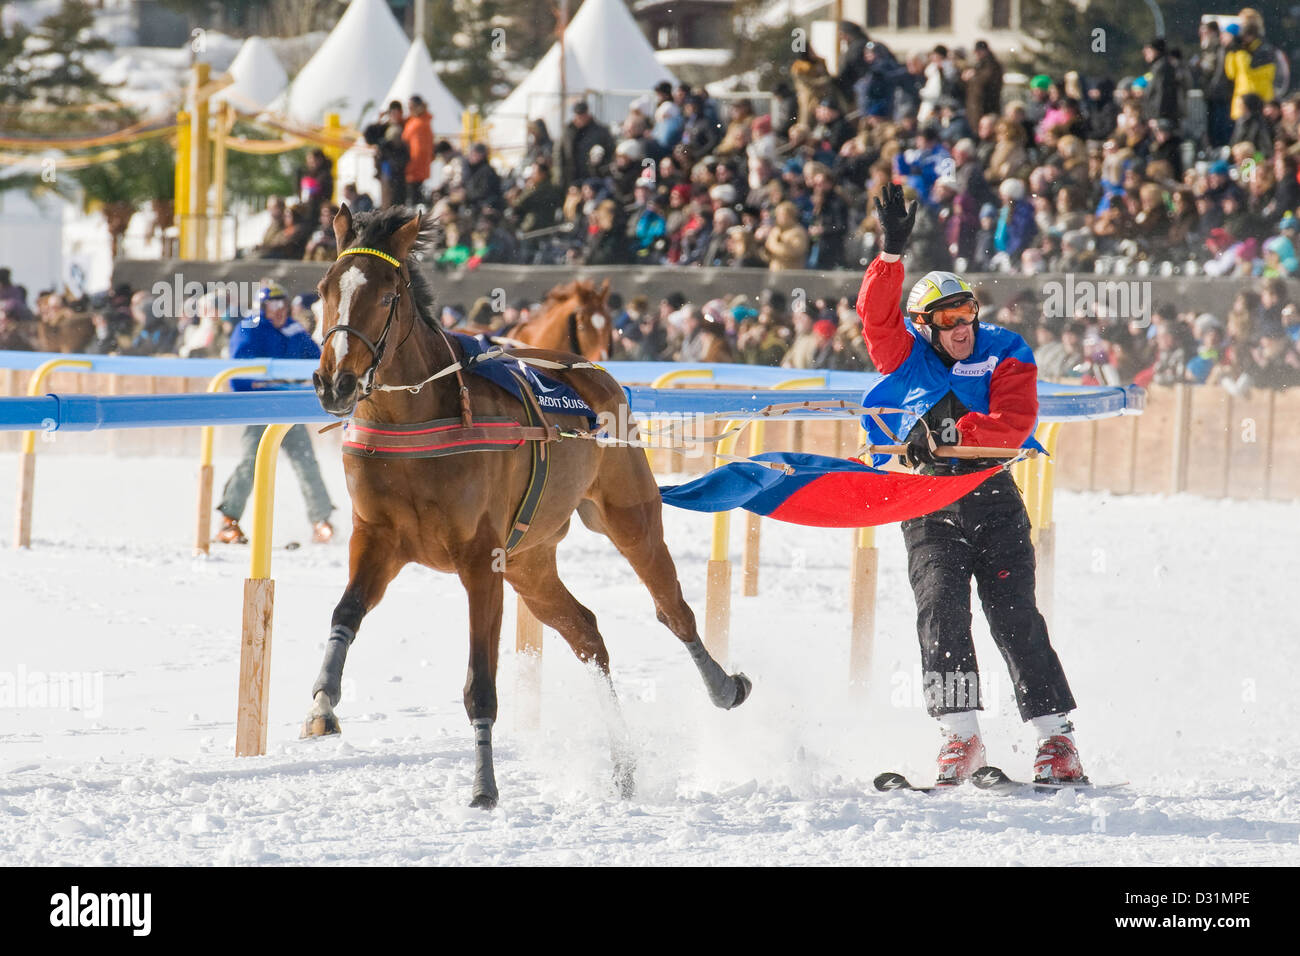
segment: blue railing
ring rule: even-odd
[[[329,422],[337,420],[321,408],[314,392],[305,390],[263,391],[258,392],[125,396],[59,395],[0,399],[0,430],[79,431],[132,428]],[[634,416],[678,415],[710,415],[744,419],[773,404],[843,400],[855,404],[862,399],[862,390],[841,388],[786,390],[751,389],[656,389],[636,386],[626,388]],[[1084,388],[1041,395],[1040,418],[1049,421],[1081,421],[1141,411],[1144,401],[1144,391],[1132,386],[1125,388]],[[813,419],[857,417],[847,411],[824,412],[808,410],[787,417]]]

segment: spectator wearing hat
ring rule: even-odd
[[[1053,85],[1051,77],[1045,74],[1037,74],[1031,78],[1029,85],[1029,98],[1023,105],[1026,122],[1033,128],[1039,124],[1046,114],[1052,98],[1051,93]]]
[[[1183,113],[1182,105],[1185,92],[1181,87],[1178,73],[1167,52],[1166,40],[1162,37],[1157,37],[1148,41],[1143,48],[1143,55],[1149,69],[1147,84],[1143,92],[1142,103],[1142,115],[1147,121],[1165,119],[1175,123],[1179,121]]]
[[[817,104],[826,97],[835,95],[835,82],[828,70],[825,61],[805,45],[804,49],[797,51],[789,69],[794,88],[797,105],[796,124],[811,128],[815,123],[814,115]]]
[[[1246,113],[1245,96],[1250,93],[1258,96],[1262,104],[1274,101],[1278,58],[1276,49],[1264,40],[1264,27],[1262,17],[1251,8],[1244,8],[1239,14],[1239,35],[1226,52],[1224,60],[1224,74],[1233,84],[1230,114],[1232,121],[1238,121]]]
[[[524,187],[514,193],[510,208],[521,235],[521,254],[525,263],[535,263],[542,247],[539,238],[527,234],[554,227],[564,199],[562,191],[551,179],[547,162],[538,161],[526,168]]]
[[[363,134],[366,143],[375,149],[375,171],[380,183],[381,195],[380,203],[384,208],[404,202],[407,196],[406,167],[409,161],[409,149],[403,137],[406,122],[401,101],[394,100],[376,122],[365,127]]]
[[[816,125],[812,128],[811,135],[815,158],[824,163],[832,163],[844,145],[854,134],[852,127],[843,116],[838,99],[832,96],[826,96],[818,104],[815,111]]]
[[[1221,32],[1218,21],[1211,20],[1202,23],[1199,28],[1199,49],[1192,61],[1192,72],[1195,83],[1202,91],[1206,107],[1206,141],[1211,148],[1227,145],[1232,129],[1230,110],[1233,84],[1226,75],[1224,68],[1227,45],[1232,39],[1231,35]]]
[[[463,169],[460,181],[464,194],[464,202],[470,211],[478,212],[487,208],[498,208],[502,200],[502,190],[500,177],[489,162],[487,145],[480,143],[473,143],[470,148],[463,162]]]
[[[300,325],[290,319],[288,304],[284,291],[274,283],[266,283],[258,293],[258,314],[238,324],[231,337],[230,354],[231,359],[315,359],[320,357],[320,348]],[[334,508],[323,482],[307,429],[299,423],[285,435],[282,445],[296,472],[313,528],[313,541],[327,543],[334,534],[328,519]],[[253,487],[254,465],[261,438],[266,426],[254,425],[244,429],[241,442],[241,459],[225,485],[218,510],[224,519],[215,540],[225,543],[245,543],[246,539],[238,523]],[[235,391],[255,390],[261,383],[247,379],[234,379],[231,384]]]
[[[583,100],[574,105],[571,119],[557,145],[553,173],[556,184],[563,188],[600,175],[612,158],[614,143],[610,132],[592,116],[588,104]]]
[[[893,114],[895,94],[907,72],[890,51],[883,43],[871,41],[865,45],[863,56],[868,69],[854,84],[854,95],[858,110],[862,114],[880,119],[890,119]]]
[[[1016,260],[1020,254],[1032,241],[1037,232],[1032,204],[1025,200],[1026,190],[1024,182],[1018,179],[1007,179],[999,186],[999,193],[1002,203],[995,231],[994,242],[997,251],[1012,261]]]
[[[971,122],[988,114],[1000,114],[1002,107],[1003,68],[985,40],[976,40],[973,51],[974,63],[962,72],[961,78],[965,84],[965,99],[966,115]]]
[[[932,191],[943,170],[953,167],[951,152],[940,142],[937,130],[930,125],[917,132],[912,148],[896,154],[894,161],[894,174],[902,178],[906,184],[916,191],[923,203],[933,208]]]
[[[434,152],[434,139],[432,129],[432,117],[423,98],[416,93],[408,99],[408,115],[403,127],[402,138],[407,147],[409,158],[405,169],[406,201],[414,206],[424,203],[423,189],[425,181],[430,177]]]
[[[749,145],[753,134],[754,112],[750,102],[742,99],[733,102],[729,109],[729,121],[723,136],[716,149],[716,154],[723,157],[729,157],[743,154]]]
[[[773,221],[763,240],[770,270],[775,271],[804,269],[810,242],[807,232],[800,222],[797,208],[792,202],[786,201],[776,206],[773,212]]]
[[[858,25],[848,20],[841,20],[837,28],[837,38],[839,45],[839,54],[838,61],[842,67],[834,80],[842,101],[852,101],[854,86],[867,69],[863,54],[869,38],[865,31]]]
[[[684,149],[692,162],[696,162],[711,154],[720,142],[719,124],[708,115],[704,98],[691,93],[684,101],[682,106],[685,123],[678,149]]]

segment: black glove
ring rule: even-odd
[[[907,464],[915,468],[925,465],[934,466],[938,464],[938,460],[935,456],[931,432],[922,425],[914,430],[906,442],[906,451],[903,457]]]
[[[914,224],[918,205],[917,201],[913,201],[910,207],[906,207],[902,187],[895,184],[886,184],[882,190],[883,204],[880,197],[875,199],[875,206],[877,217],[883,236],[882,247],[884,252],[897,255],[901,255],[905,249]]]

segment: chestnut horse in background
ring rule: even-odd
[[[539,505],[508,552],[517,512],[533,481],[533,443],[510,435],[526,415],[520,401],[502,387],[470,373],[451,368],[468,360],[463,343],[442,330],[431,311],[433,297],[428,278],[407,259],[426,248],[436,227],[431,221],[400,207],[353,217],[345,204],[333,221],[339,255],[318,286],[323,304],[323,351],[313,382],[323,409],[395,445],[391,436],[416,435],[420,456],[345,455],[343,463],[353,509],[348,582],[336,609],[303,735],[336,734],[344,662],[363,618],[403,567],[412,563],[457,575],[469,599],[469,662],[463,700],[477,743],[472,806],[493,807],[498,797],[492,761],[491,731],[498,709],[496,678],[505,583],[509,583],[537,620],[559,632],[582,662],[594,662],[612,738],[616,781],[623,796],[631,795],[633,770],[609,673],[609,655],[593,613],[568,591],[557,571],[556,551],[576,510],[586,525],[608,537],[650,590],[657,616],[691,653],[714,705],[728,710],[746,700],[751,684],[742,674],[728,675],[703,646],[663,536],[660,494],[643,450],[632,445],[585,440],[589,425],[586,415],[544,414],[548,435],[559,424],[568,434],[541,446],[550,464]],[[569,353],[529,349],[513,353],[511,365],[530,358],[562,365],[550,373],[574,389],[602,421],[628,422],[625,392],[609,374]],[[501,438],[489,449],[423,458],[431,449],[462,448],[473,432],[481,450],[486,432]],[[433,601],[426,620],[436,632],[448,614]],[[467,408],[478,427],[466,430]]]
[[[611,283],[606,279],[598,289],[593,280],[577,280],[551,289],[547,294],[536,317],[501,330],[493,336],[533,347],[579,354],[592,361],[605,361],[611,357],[613,345],[613,330],[607,301]]]

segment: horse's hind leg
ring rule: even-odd
[[[711,700],[718,708],[731,709],[740,705],[749,695],[753,685],[743,673],[728,675],[707,650],[697,631],[695,616],[683,597],[673,560],[664,541],[660,495],[644,456],[638,449],[620,448],[604,450],[600,474],[588,494],[598,513],[601,528],[632,566],[652,595],[658,620],[667,626],[685,645],[705,682]]]
[[[609,730],[615,783],[623,798],[630,798],[634,791],[635,761],[626,724],[610,677],[608,650],[598,629],[595,614],[577,600],[560,579],[557,570],[554,545],[541,545],[508,559],[506,578],[531,612],[541,623],[554,629],[564,638],[580,661],[595,664],[598,696]]]
[[[350,565],[349,582],[333,613],[322,668],[312,689],[313,704],[304,724],[301,736],[305,738],[340,733],[341,729],[334,711],[341,698],[342,675],[347,654],[364,615],[380,601],[388,585],[400,569],[401,563],[393,558],[391,546],[380,544],[366,526],[357,522],[350,540]]]

